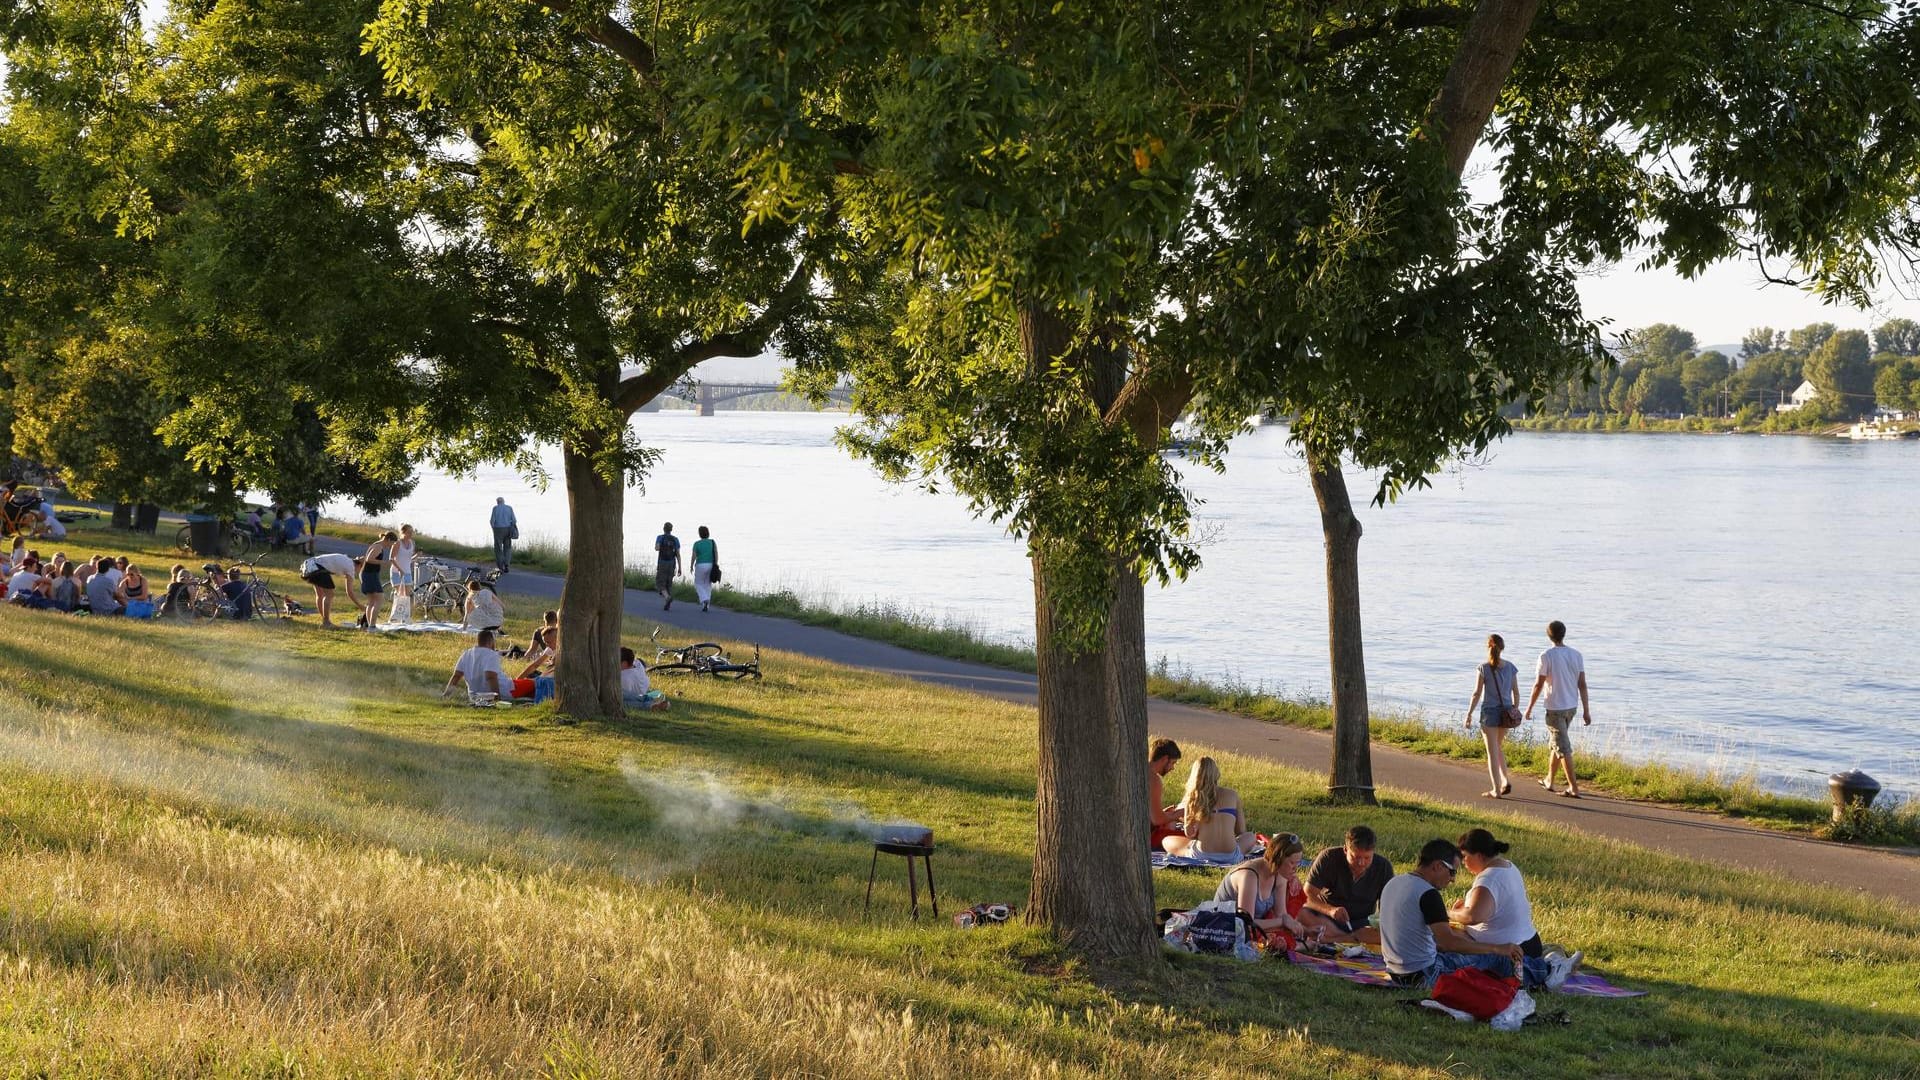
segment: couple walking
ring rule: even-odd
[[[1497,799],[1512,792],[1504,750],[1505,733],[1529,719],[1546,691],[1546,724],[1553,740],[1547,775],[1539,784],[1553,792],[1556,765],[1564,770],[1567,787],[1560,795],[1579,799],[1570,732],[1576,710],[1581,714],[1583,726],[1592,724],[1582,654],[1563,643],[1567,627],[1556,619],[1546,627],[1551,646],[1540,654],[1536,666],[1536,679],[1524,715],[1520,709],[1516,666],[1501,658],[1506,644],[1499,634],[1488,635],[1488,661],[1479,666],[1466,721],[1468,728],[1479,718],[1486,746],[1491,787],[1483,796]]]
[[[709,610],[713,584],[720,580],[721,573],[717,563],[717,546],[707,526],[698,526],[698,538],[691,547],[692,575],[697,597],[703,612]],[[680,539],[674,535],[672,522],[666,522],[660,535],[656,537],[656,572],[654,577],[655,589],[664,599],[663,610],[670,609],[673,601],[671,588],[682,567]]]

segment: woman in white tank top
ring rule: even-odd
[[[1475,875],[1472,885],[1465,897],[1455,903],[1450,913],[1452,922],[1464,925],[1464,932],[1472,938],[1485,944],[1519,944],[1526,955],[1536,957],[1542,955],[1542,944],[1532,921],[1530,904],[1521,873],[1504,855],[1510,845],[1495,839],[1486,829],[1473,829],[1459,839],[1464,867]]]

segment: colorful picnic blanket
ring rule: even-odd
[[[1394,988],[1383,959],[1371,953],[1356,957],[1320,957],[1291,950],[1287,955],[1291,962],[1310,971],[1339,978],[1363,986]],[[1623,998],[1643,996],[1648,992],[1627,989],[1613,985],[1601,976],[1586,972],[1577,972],[1569,977],[1558,993],[1576,996]]]
[[[1241,861],[1241,856],[1232,856],[1217,860],[1201,857],[1172,855],[1165,852],[1155,852],[1150,854],[1151,865],[1153,869],[1187,869],[1224,870],[1235,865]]]

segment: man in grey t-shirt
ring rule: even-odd
[[[1567,627],[1556,619],[1546,629],[1553,646],[1539,654],[1536,680],[1526,712],[1526,719],[1530,720],[1536,703],[1546,689],[1546,725],[1552,737],[1552,747],[1547,775],[1540,783],[1550,791],[1554,791],[1554,771],[1557,763],[1564,769],[1568,788],[1560,794],[1566,797],[1580,798],[1574,766],[1570,729],[1577,704],[1583,714],[1583,726],[1591,725],[1591,714],[1583,658],[1579,652],[1563,644]]]

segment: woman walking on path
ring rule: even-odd
[[[696,593],[703,612],[708,611],[712,592],[712,574],[717,564],[717,544],[711,539],[708,527],[703,525],[698,527],[699,539],[694,542],[691,549],[692,573]]]
[[[1471,729],[1477,711],[1486,747],[1487,764],[1492,787],[1482,796],[1496,799],[1512,792],[1504,750],[1505,730],[1518,725],[1521,716],[1518,706],[1517,669],[1513,663],[1503,660],[1504,640],[1499,634],[1490,634],[1487,640],[1488,660],[1479,666],[1465,724]]]
[[[370,631],[376,627],[377,611],[385,585],[387,563],[391,556],[393,546],[398,540],[397,534],[389,530],[382,533],[376,541],[369,545],[361,563],[360,573],[363,611],[361,621],[363,628]]]

